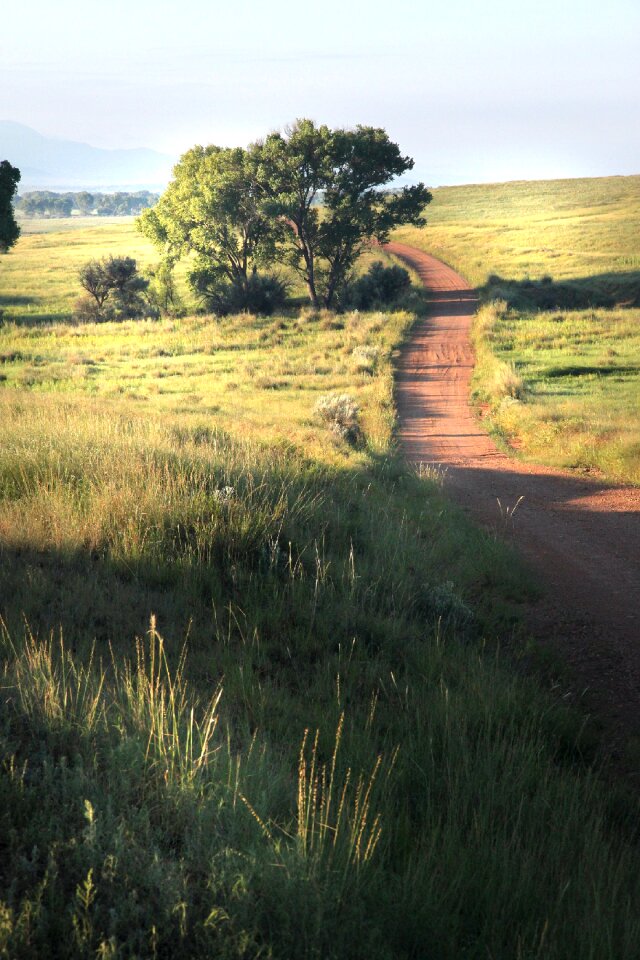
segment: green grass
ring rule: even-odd
[[[477,530],[443,498],[437,482],[407,469],[395,456],[392,355],[414,320],[409,312],[336,315],[308,312],[263,321],[244,316],[90,325],[17,319],[0,327],[0,423],[0,699],[0,954],[13,958],[64,957],[395,958],[635,958],[640,950],[637,800],[598,774],[593,735],[563,702],[517,672],[492,638],[517,633],[518,606],[533,590],[514,556],[496,539]],[[347,393],[359,404],[362,440],[351,447],[313,412],[318,398]]]
[[[66,321],[72,318],[76,301],[84,293],[77,278],[80,268],[90,260],[110,256],[132,256],[142,271],[160,262],[160,254],[150,241],[138,233],[134,217],[93,217],[89,216],[58,219],[24,219],[20,221],[22,233],[16,245],[7,255],[0,257],[0,314],[7,320],[20,324]],[[177,289],[185,310],[195,311],[198,305],[186,282],[188,258],[178,263],[176,270]],[[301,279],[287,268],[276,266],[276,272],[289,280],[291,299],[298,304],[306,303],[306,289]],[[381,249],[364,252],[357,271],[365,271],[374,260],[392,261]]]
[[[142,269],[156,262],[159,258],[152,245],[137,232],[133,218],[106,218],[97,222],[95,217],[55,220],[21,220],[22,235],[14,249],[0,260],[0,307],[6,318],[20,322],[50,322],[70,319],[76,301],[83,292],[78,281],[78,271],[83,264],[94,258],[125,255],[134,257]]]
[[[640,266],[637,225],[640,208],[640,176],[511,183],[438,188],[427,212],[428,225],[426,229],[407,228],[397,231],[397,238],[432,252],[461,271],[476,286],[483,286],[492,274],[514,280],[534,279],[549,274],[556,280],[592,279],[614,273],[623,278],[626,273],[637,273]]]
[[[487,405],[490,422],[498,437],[526,453],[527,458],[640,484],[639,402],[640,398],[640,309],[546,312],[523,314],[506,308],[503,300],[482,306],[476,320],[474,336],[478,361],[473,380],[473,396],[482,405]]]
[[[456,267],[480,289],[484,301],[498,300],[509,308],[485,312],[476,325],[475,338],[480,361],[474,379],[474,396],[488,406],[489,422],[498,436],[525,458],[598,473],[627,482],[640,482],[640,363],[640,243],[637,226],[640,209],[640,177],[617,177],[600,179],[505,184],[437,189],[426,230],[405,229],[396,238],[425,249]],[[504,371],[514,371],[523,388],[516,399]]]

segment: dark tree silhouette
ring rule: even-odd
[[[12,201],[17,189],[17,185],[21,177],[20,171],[4,159],[0,164],[0,253],[6,253],[16,242],[20,234],[20,229],[15,220]]]

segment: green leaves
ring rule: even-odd
[[[288,264],[304,278],[311,303],[331,307],[363,247],[373,240],[384,242],[396,224],[423,224],[422,211],[432,198],[422,183],[390,194],[382,188],[414,167],[412,158],[404,156],[382,128],[359,126],[354,130],[332,129],[302,118],[282,133],[275,132],[246,149],[196,146],[185,154],[174,169],[174,179],[155,208],[139,218],[139,228],[169,255],[176,257],[188,253],[197,255],[198,263],[192,274],[193,289],[202,294],[204,276],[207,296],[211,296],[211,282],[246,289],[250,275],[259,267],[276,261]]]
[[[327,126],[316,127],[312,120],[304,119],[296,122],[285,134],[275,133],[250,149],[259,157],[258,168],[271,213],[280,218],[284,228],[284,239],[279,254],[305,277],[311,302],[316,305],[319,299],[329,308],[364,246],[373,239],[384,243],[394,225],[406,223],[422,224],[422,210],[432,198],[422,183],[391,195],[380,189],[413,167],[413,159],[401,155],[398,145],[390,141],[384,129],[360,126],[353,130],[330,130]]]
[[[21,178],[20,171],[6,160],[2,160],[0,164],[0,253],[6,253],[16,242],[20,234],[20,229],[15,220],[12,204],[13,197],[17,189],[17,185]]]
[[[174,178],[154,209],[144,214],[138,221],[139,229],[168,255],[178,257],[188,253],[196,255],[199,262],[193,277],[201,275],[205,269],[209,275],[243,286],[253,268],[266,259],[272,259],[275,236],[279,228],[262,208],[262,196],[257,184],[255,166],[249,153],[241,148],[228,148],[196,146],[184,155],[174,169]],[[194,289],[198,292],[200,287],[195,282]]]
[[[91,299],[93,314],[91,319],[98,320],[131,318],[144,315],[147,305],[142,297],[150,282],[138,273],[135,259],[128,257],[116,257],[110,256],[99,261],[93,260],[85,264],[78,273],[80,283]],[[81,302],[78,314],[86,314],[86,306]]]

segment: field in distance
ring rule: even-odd
[[[498,302],[481,310],[474,330],[478,359],[473,386],[475,397],[498,439],[526,459],[593,472],[631,483],[640,483],[640,232],[640,176],[440,188],[435,193],[426,230],[405,229],[397,232],[397,239],[424,249],[451,264],[480,289],[484,302]]]
[[[70,319],[76,301],[82,292],[78,279],[78,271],[87,261],[108,256],[132,256],[138,263],[139,268],[145,268],[158,261],[158,255],[152,244],[137,231],[133,217],[77,217],[56,219],[20,219],[21,235],[15,248],[0,263],[0,310],[4,310],[5,318],[22,323],[39,323]]]

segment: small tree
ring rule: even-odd
[[[16,242],[20,235],[20,229],[16,222],[13,209],[12,201],[17,189],[21,176],[19,169],[11,165],[6,159],[0,162],[0,253],[6,253]]]
[[[143,316],[147,311],[147,304],[143,296],[150,282],[138,273],[135,259],[128,257],[115,257],[111,256],[100,261],[94,260],[87,263],[79,271],[79,282],[89,296],[92,307],[88,308],[85,302],[81,301],[76,305],[76,313],[83,318],[99,320],[133,318]]]
[[[109,257],[104,262],[104,269],[108,284],[112,293],[112,305],[116,319],[134,318],[145,315],[147,305],[143,295],[149,285],[149,281],[138,273],[136,260],[129,257]]]
[[[79,271],[79,275],[80,284],[85,290],[94,300],[99,310],[101,310],[111,291],[104,268],[103,263],[96,260],[92,260],[85,264]]]

